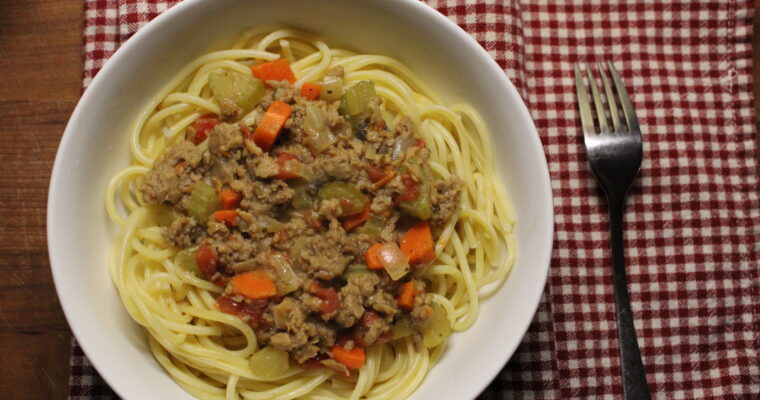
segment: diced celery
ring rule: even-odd
[[[396,321],[392,327],[393,341],[411,335],[413,331],[411,325],[410,319],[406,317],[402,317]]]
[[[214,187],[203,181],[197,181],[194,186],[188,204],[188,213],[200,223],[206,223],[210,215],[219,208],[219,199]]]
[[[323,79],[322,88],[320,95],[320,99],[328,101],[333,101],[340,100],[344,92],[343,87],[343,79],[339,77],[334,77],[328,76]]]
[[[364,210],[369,201],[368,197],[362,193],[359,189],[352,185],[342,182],[336,182],[325,183],[319,190],[318,197],[323,200],[328,199],[340,199],[343,215],[351,215],[356,214]]]
[[[276,219],[266,215],[258,215],[256,218],[257,224],[259,228],[266,231],[270,233],[274,233],[279,231],[284,228],[284,224]]]
[[[182,269],[195,274],[202,277],[201,271],[197,264],[196,260],[196,256],[198,249],[198,245],[190,248],[185,249],[177,253],[174,260],[176,265]]]
[[[387,220],[375,214],[371,214],[368,220],[364,224],[363,226],[359,228],[358,232],[368,235],[372,238],[379,238]]]
[[[166,227],[170,226],[173,221],[173,216],[171,208],[162,204],[157,205],[152,205],[151,208],[154,214],[155,219],[159,226]]]
[[[355,115],[368,113],[369,109],[368,108],[370,100],[376,95],[373,82],[367,80],[363,80],[358,82],[346,90],[343,97],[345,101],[345,111],[350,115]]]
[[[265,91],[264,84],[258,79],[251,75],[247,75],[234,71],[224,70],[223,69],[212,71],[209,75],[209,86],[216,100],[220,102],[228,97],[240,107],[247,110],[252,108],[259,103]]]
[[[309,184],[304,181],[301,180],[297,181],[291,186],[295,193],[291,201],[292,206],[298,210],[308,209],[312,207],[314,201],[312,197],[308,192],[307,185]]]
[[[262,348],[251,356],[249,360],[249,365],[252,373],[258,377],[265,379],[270,379],[281,375],[288,371],[289,367],[289,356],[287,352],[266,346]]]
[[[430,189],[429,184],[422,182],[420,185],[420,193],[418,198],[413,201],[401,203],[399,206],[403,211],[412,216],[422,220],[428,220],[432,215],[432,206],[430,196]]]
[[[372,273],[365,264],[358,263],[354,263],[347,266],[342,275],[341,274],[341,278],[347,281],[353,277],[358,277],[366,275]]]
[[[451,328],[449,320],[443,307],[436,303],[432,303],[431,305],[433,313],[432,312],[430,323],[426,330],[423,333],[423,343],[426,347],[431,348],[440,345],[451,333]]]

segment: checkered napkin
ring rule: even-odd
[[[759,288],[760,214],[757,155],[752,86],[751,39],[753,10],[751,0],[654,0],[650,1],[580,0],[428,0],[428,4],[449,17],[477,39],[516,84],[531,111],[541,137],[551,173],[555,211],[556,230],[549,279],[539,310],[520,348],[480,399],[534,398],[549,399],[616,399],[622,397],[608,242],[606,206],[591,176],[583,147],[572,77],[573,62],[614,61],[630,92],[644,133],[644,163],[627,205],[625,240],[630,295],[641,351],[650,386],[655,399],[758,399],[760,392]],[[88,84],[110,55],[139,28],[177,1],[86,0],[84,20],[84,87]],[[70,399],[110,398],[114,396],[74,342],[71,360]]]

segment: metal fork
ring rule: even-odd
[[[630,305],[624,261],[623,218],[625,200],[628,190],[639,171],[642,159],[642,144],[641,133],[636,115],[627,92],[619,75],[612,63],[608,61],[607,66],[612,79],[612,84],[605,73],[603,65],[599,63],[598,68],[604,90],[604,102],[590,68],[586,63],[585,68],[596,114],[595,119],[579,63],[575,65],[575,80],[585,145],[590,165],[596,180],[605,192],[608,205],[612,269],[624,398],[628,400],[650,399],[650,394],[637,341]],[[608,121],[608,117],[612,122],[611,127]]]

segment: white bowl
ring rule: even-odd
[[[230,45],[234,37],[247,27],[284,25],[316,33],[332,44],[367,53],[385,54],[397,58],[417,72],[449,102],[467,101],[479,110],[493,133],[498,165],[517,215],[518,258],[514,270],[496,294],[482,302],[479,318],[471,329],[453,336],[443,356],[411,399],[474,399],[492,380],[514,352],[531,322],[543,290],[549,266],[553,229],[553,213],[549,175],[541,143],[526,106],[501,69],[469,35],[435,10],[413,0],[355,1],[282,0],[278,1],[230,0],[205,1],[187,0],[155,19],[119,49],[94,80],[75,109],[60,144],[53,171],[48,202],[48,241],[51,266],[60,301],[71,328],[90,360],[113,389],[125,399],[192,399],[154,360],[148,348],[146,334],[126,313],[110,280],[107,265],[107,252],[116,233],[104,210],[104,192],[110,178],[129,163],[128,131],[139,111],[153,94],[189,61],[213,49]]]

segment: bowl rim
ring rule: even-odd
[[[67,296],[61,284],[64,277],[60,268],[56,268],[59,251],[55,239],[60,230],[56,221],[56,210],[54,202],[60,192],[64,190],[60,185],[63,169],[62,165],[64,156],[75,143],[74,127],[82,118],[87,104],[93,102],[92,98],[119,60],[139,46],[144,37],[149,37],[163,25],[179,19],[203,0],[185,0],[166,10],[143,26],[111,55],[84,91],[69,119],[59,144],[51,174],[47,203],[46,231],[49,261],[57,296],[71,331],[85,354],[98,373],[115,393],[122,396],[122,387],[117,376],[111,374],[108,368],[103,368],[106,363],[100,355],[91,351],[87,341],[80,341],[82,330],[76,311],[71,303],[66,301]],[[540,304],[548,277],[552,251],[554,231],[554,218],[553,195],[546,156],[536,126],[524,101],[510,79],[493,58],[469,33],[447,17],[428,5],[415,0],[383,0],[404,7],[412,7],[426,16],[446,26],[450,32],[467,42],[488,61],[488,68],[497,69],[504,82],[519,99],[517,112],[526,116],[531,131],[526,133],[544,161],[538,172],[541,176],[540,183],[547,195],[539,207],[548,211],[551,216],[540,229],[546,232],[545,252],[535,264],[541,268],[537,277],[540,281],[540,289],[525,303],[532,317],[519,325],[515,325],[515,332],[519,332],[520,340],[507,347],[499,359],[500,369],[481,371],[486,379],[482,379],[473,387],[478,389],[472,398],[476,398],[493,380],[511,358],[524,338]]]

